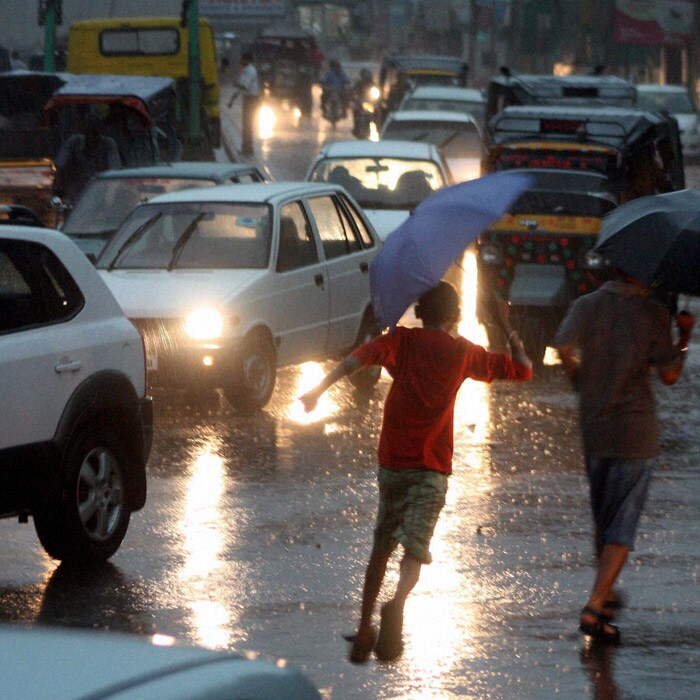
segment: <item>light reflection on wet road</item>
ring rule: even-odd
[[[149,501],[143,512],[134,515],[125,543],[109,564],[90,572],[58,568],[41,551],[31,526],[0,520],[0,620],[28,624],[62,624],[151,634],[157,632],[216,648],[256,650],[269,657],[283,656],[309,674],[327,698],[447,699],[452,698],[694,698],[700,678],[700,607],[697,600],[700,569],[700,413],[700,346],[692,343],[686,377],[674,388],[658,387],[664,431],[663,448],[649,506],[642,523],[638,548],[622,578],[631,603],[621,620],[625,643],[622,648],[586,654],[576,629],[577,615],[592,577],[589,515],[580,455],[574,398],[558,367],[551,367],[528,385],[465,383],[456,405],[455,471],[433,543],[434,564],[427,567],[405,610],[406,653],[397,663],[356,667],[346,662],[347,646],[341,635],[353,630],[376,506],[375,453],[388,377],[368,396],[355,395],[343,381],[331,389],[313,415],[304,414],[296,398],[333,365],[312,363],[280,371],[273,401],[259,416],[238,416],[217,394],[209,403],[192,406],[177,392],[158,392],[155,443],[149,471]],[[280,118],[263,148],[273,170],[304,166],[327,133],[296,126]],[[473,322],[473,260],[465,259],[463,334],[483,342],[482,330]],[[297,128],[303,130],[294,147],[281,143]],[[393,561],[386,584],[394,585],[398,573]]]

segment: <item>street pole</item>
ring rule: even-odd
[[[54,51],[57,14],[57,9],[56,5],[59,0],[45,0],[46,4],[45,6],[44,33],[44,51],[43,70],[46,72],[55,72],[55,67]]]
[[[194,140],[199,139],[201,132],[200,110],[202,97],[201,88],[200,51],[199,36],[199,19],[198,0],[189,0],[188,13],[189,59],[189,99],[190,103],[189,116],[189,136]]]

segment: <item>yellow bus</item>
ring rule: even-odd
[[[181,121],[187,125],[189,56],[189,28],[181,26],[180,17],[150,17],[95,19],[74,22],[70,27],[68,41],[67,72],[83,74],[123,74],[172,77],[176,81]],[[213,30],[207,18],[199,18],[200,67],[202,79],[202,124],[204,133],[213,148],[220,146],[220,90]]]

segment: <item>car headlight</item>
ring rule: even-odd
[[[224,325],[224,320],[222,315],[217,310],[209,308],[198,308],[188,314],[185,320],[184,328],[187,335],[196,340],[205,341],[220,338],[223,333]]]
[[[502,261],[502,254],[499,248],[492,244],[485,244],[480,246],[479,251],[479,257],[482,263],[490,265],[500,264]]]
[[[374,101],[378,101],[380,97],[381,94],[379,88],[376,86],[372,86],[369,91],[369,95],[370,99]]]
[[[606,264],[604,257],[601,254],[594,250],[589,250],[584,253],[583,259],[584,267],[591,270],[598,270],[603,268]]]

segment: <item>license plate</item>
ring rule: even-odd
[[[156,354],[146,354],[146,367],[149,372],[158,370],[158,358]]]

